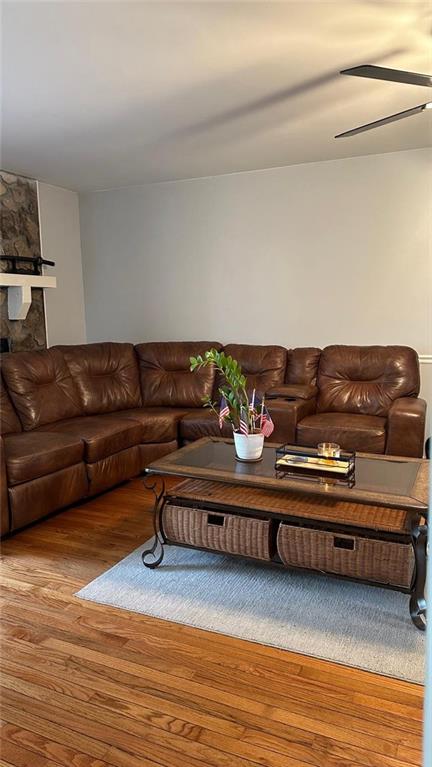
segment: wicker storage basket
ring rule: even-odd
[[[163,531],[168,541],[229,553],[242,555],[268,561],[271,559],[270,552],[270,521],[244,516],[234,515],[221,511],[214,512],[209,510],[194,508],[167,503],[163,509],[162,518]]]
[[[410,588],[414,569],[414,557],[412,544],[342,534],[281,523],[277,534],[277,546],[279,555],[284,565],[312,569],[337,574],[384,584]]]

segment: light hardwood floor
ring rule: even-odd
[[[81,506],[58,515],[4,542],[2,549],[2,661],[1,766],[6,767],[253,767],[403,767],[421,764],[422,687],[286,652],[78,600],[72,595],[150,536],[150,497],[138,479]]]

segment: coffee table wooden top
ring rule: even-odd
[[[215,481],[273,490],[290,491],[301,494],[322,496],[354,502],[421,512],[423,516],[427,516],[429,461],[415,458],[387,456],[358,453],[356,457],[356,468],[355,483],[353,487],[337,484],[324,483],[308,479],[278,476],[275,469],[276,444],[267,444],[264,449],[262,461],[254,463],[246,463],[236,460],[232,439],[205,437],[153,462],[146,469],[146,473]]]

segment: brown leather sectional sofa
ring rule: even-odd
[[[189,370],[189,357],[222,345],[212,342],[165,343],[107,343],[54,347],[46,351],[3,354],[0,424],[1,496],[1,532],[3,536],[70,504],[96,494],[141,473],[146,464],[188,442],[207,435],[220,435],[216,417],[201,405],[204,396],[218,393],[215,372],[208,368],[192,374]],[[232,345],[225,346],[225,351],[240,362],[252,388],[265,395],[276,427],[271,441],[314,445],[322,441],[335,441],[347,449],[420,457],[423,451],[426,402],[419,398],[419,366],[416,351],[406,347],[378,347],[330,346],[321,351],[317,348],[286,349],[279,346]]]

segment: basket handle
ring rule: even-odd
[[[207,523],[208,525],[219,526],[224,526],[225,521],[226,517],[224,515],[218,514],[208,513],[207,518]]]
[[[356,543],[355,538],[346,536],[337,536],[335,535],[333,539],[333,544],[335,548],[353,551],[355,550],[355,545]]]

